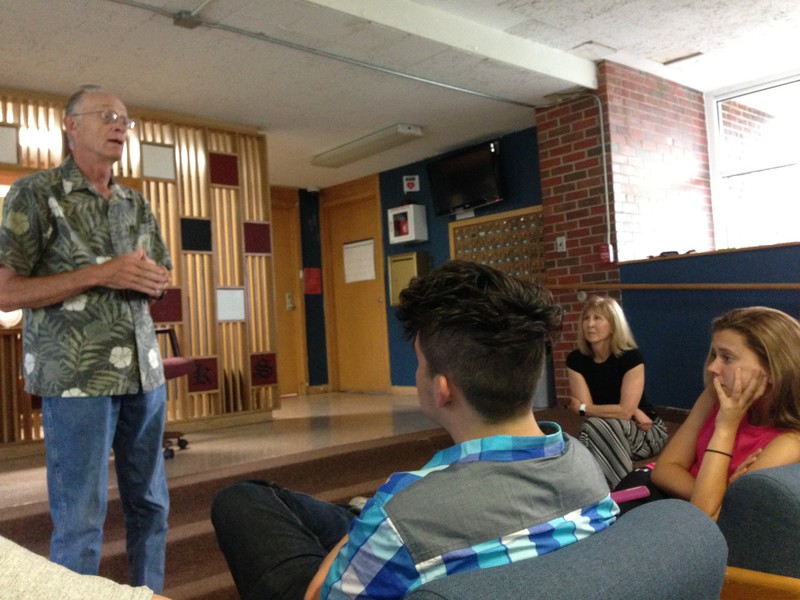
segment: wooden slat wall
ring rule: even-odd
[[[275,352],[276,329],[275,322],[276,314],[273,252],[266,255],[245,255],[245,273],[248,286],[248,302],[251,321],[257,325],[249,329],[249,348],[251,353],[264,353]],[[266,140],[264,136],[247,136],[239,135],[240,182],[244,211],[243,218],[249,222],[271,222],[271,213],[266,159],[267,153]],[[270,410],[280,407],[280,397],[278,385],[255,387],[250,396],[252,403],[251,410]]]
[[[181,211],[184,216],[201,217],[210,218],[209,203],[209,195],[206,146],[202,130],[190,127],[178,127],[178,176],[181,193]]]
[[[39,411],[33,411],[31,405],[31,398],[23,392],[21,375],[22,371],[20,329],[15,328],[8,330],[0,330],[0,366],[3,372],[3,376],[0,380],[0,395],[5,401],[0,404],[0,443],[25,442],[42,439],[41,418]]]
[[[269,223],[270,213],[265,138],[254,131],[231,124],[229,130],[222,124],[128,107],[138,126],[131,131],[123,158],[115,167],[115,176],[144,193],[149,200],[173,260],[172,285],[182,290],[183,320],[166,324],[175,328],[184,355],[217,361],[219,387],[215,390],[190,393],[186,377],[168,383],[168,421],[183,421],[251,411],[269,412],[280,402],[276,385],[251,386],[250,354],[275,352],[272,254],[245,254],[244,222]],[[39,139],[50,141],[20,148],[20,165],[6,165],[9,173],[57,167],[64,153],[61,128],[66,98],[36,93],[0,90],[0,123],[35,130]],[[30,398],[16,384],[19,371],[19,335],[2,335],[0,345],[0,444],[41,438],[40,419],[30,408]],[[143,177],[140,145],[148,143],[175,147],[176,177],[174,181]],[[244,322],[217,322],[216,295],[217,288],[239,288],[245,291],[247,314]],[[205,252],[182,250],[181,218],[210,220],[213,250]],[[223,186],[211,184],[208,163],[209,152],[236,155],[239,169],[239,186]],[[162,352],[169,355],[169,346],[163,345]]]
[[[243,197],[247,199],[243,204],[244,212],[244,220],[249,221],[270,221],[269,187],[266,182],[266,167],[263,162],[266,152],[266,148],[263,144],[263,138],[239,136],[239,153],[241,169],[240,185]]]
[[[61,125],[65,109],[65,101],[59,101],[49,98],[25,98],[13,93],[0,92],[0,123],[19,126],[20,130],[20,166],[40,170],[58,165],[64,153]],[[36,138],[41,142],[33,146],[25,144],[26,139]]]
[[[17,375],[20,371],[18,355],[19,351],[18,335],[17,331],[0,332],[0,362],[4,367],[4,375],[0,381],[0,394],[5,400],[0,407],[0,440],[4,443],[16,441],[18,436],[19,426],[17,422],[17,407],[19,396],[17,389]]]
[[[270,330],[270,313],[273,303],[271,297],[264,293],[264,290],[270,290],[274,288],[272,278],[271,257],[257,255],[247,256],[247,269],[250,285],[248,300],[253,321],[263,323],[263,327],[251,329],[251,350],[258,353],[269,352],[272,348]]]
[[[212,188],[213,220],[213,238],[215,246],[216,266],[218,277],[218,286],[224,288],[237,287],[243,287],[243,252],[244,244],[242,232],[241,203],[238,190],[230,188]]]
[[[220,186],[211,184],[213,236],[215,246],[217,286],[221,288],[244,288],[243,263],[244,244],[242,234],[242,207],[238,187]],[[246,358],[246,329],[238,322],[220,322],[219,331],[220,346],[218,367],[223,402],[215,409],[226,412],[240,412],[249,408],[249,362]],[[236,134],[210,130],[208,134],[208,150],[215,153],[236,154]]]
[[[179,197],[178,188],[175,182],[154,180],[144,182],[142,193],[150,200],[152,210],[158,222],[163,237],[167,245],[173,263],[172,280],[175,285],[182,281],[183,275],[182,263],[180,259],[180,224]]]

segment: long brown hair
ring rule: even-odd
[[[800,322],[782,311],[767,307],[755,306],[732,310],[713,320],[711,329],[712,334],[725,330],[735,331],[743,337],[748,348],[757,355],[762,366],[770,378],[773,402],[769,414],[774,426],[800,430]],[[713,360],[710,351],[705,366]]]

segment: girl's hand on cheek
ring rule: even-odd
[[[714,378],[713,382],[720,408],[717,418],[717,426],[732,425],[738,428],[738,424],[748,411],[751,405],[765,393],[768,381],[766,374],[762,369],[755,370],[745,386],[742,382],[742,368],[736,368],[733,387],[729,395],[724,389],[718,377]]]

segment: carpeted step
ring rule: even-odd
[[[177,600],[234,600],[238,598],[224,558],[218,548],[210,519],[210,508],[213,498],[222,488],[244,479],[267,479],[332,502],[345,502],[355,496],[370,496],[392,472],[417,469],[426,463],[436,451],[450,445],[452,441],[443,429],[427,431],[306,452],[203,473],[169,479],[171,509],[166,560],[166,595]],[[41,555],[48,556],[51,527],[47,502],[0,510],[0,533]],[[122,510],[116,490],[111,490],[104,539],[101,575],[123,583],[128,581]]]
[[[164,590],[163,594],[168,597],[177,600],[240,600],[232,578],[227,568],[224,573],[216,574],[203,577],[187,584],[176,586],[171,586]]]
[[[168,539],[165,595],[176,600],[236,600],[238,596],[223,556],[219,550],[210,520],[210,509],[213,498],[222,489],[242,479],[264,479],[274,481],[290,489],[301,491],[332,502],[345,502],[355,496],[371,496],[392,472],[419,469],[437,451],[453,443],[448,434],[441,429],[427,431],[322,449],[169,479],[171,509]],[[48,556],[51,527],[47,501],[0,510],[0,533],[41,555]],[[119,582],[128,582],[124,537],[124,525],[121,508],[116,490],[110,492],[101,574]],[[559,407],[536,411],[537,420],[557,421],[569,435],[577,436],[583,419]],[[686,414],[675,412],[663,415],[672,433]]]

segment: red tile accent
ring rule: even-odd
[[[181,288],[167,288],[165,297],[158,301],[150,305],[150,312],[154,323],[173,323],[182,321],[182,295]]]
[[[266,223],[256,223],[246,222],[244,225],[244,236],[245,252],[252,254],[267,254],[271,253],[271,232],[270,225]]]
[[[204,358],[199,358],[193,357],[194,367],[188,376],[188,388],[189,392],[198,392],[213,391],[217,390],[219,386],[218,379],[218,362],[216,357]]]
[[[236,155],[225,154],[209,152],[209,163],[210,183],[216,185],[239,186],[238,159]]]
[[[251,370],[251,380],[253,386],[271,385],[277,383],[277,376],[276,355],[273,353],[263,353],[261,354],[253,354],[250,356]]]

